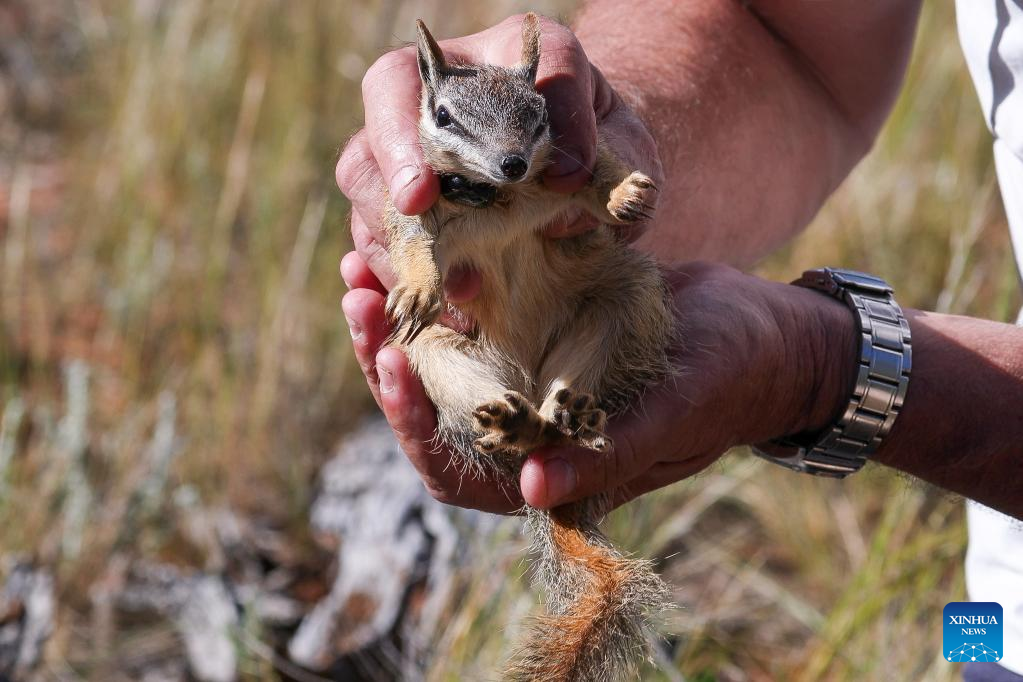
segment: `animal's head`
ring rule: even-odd
[[[419,127],[420,139],[427,162],[438,172],[463,174],[473,180],[500,185],[523,181],[535,177],[546,164],[551,141],[545,99],[534,90],[540,51],[540,27],[536,15],[529,13],[523,21],[521,62],[510,68],[482,65],[448,63],[436,42],[422,21],[418,21],[418,66],[423,85]]]

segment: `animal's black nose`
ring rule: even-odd
[[[508,178],[514,180],[518,179],[525,175],[528,168],[528,164],[526,160],[520,156],[516,155],[505,156],[501,163],[501,172]]]

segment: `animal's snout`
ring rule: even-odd
[[[524,176],[528,169],[528,162],[522,156],[516,155],[510,155],[503,158],[500,165],[501,170],[505,177],[511,180],[517,180]]]

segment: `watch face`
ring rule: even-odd
[[[886,281],[880,278],[869,274],[851,270],[835,269],[829,269],[828,272],[832,279],[839,285],[845,287],[853,287],[860,290],[881,295],[892,293],[892,288]]]

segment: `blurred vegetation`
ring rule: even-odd
[[[411,37],[414,17],[423,16],[439,36],[473,32],[527,6],[523,3],[284,0],[48,0],[0,5],[3,52],[0,93],[0,554],[25,555],[54,568],[59,586],[59,627],[47,651],[48,670],[87,677],[103,648],[90,630],[89,590],[115,556],[129,554],[200,567],[212,561],[182,528],[181,509],[218,505],[273,519],[302,543],[318,468],[341,437],[372,405],[350,348],[340,309],[339,257],[349,248],[345,202],[333,185],[333,165],[339,145],[361,123],[359,80],[375,56]],[[762,465],[739,452],[705,474],[618,511],[610,521],[614,536],[642,555],[657,557],[683,605],[644,680],[953,680],[958,672],[939,656],[941,607],[963,596],[961,565],[966,541],[960,502],[877,468],[842,483],[810,480]],[[768,276],[790,279],[806,267],[827,264],[863,268],[891,279],[903,304],[1005,320],[1013,318],[1021,300],[991,163],[990,141],[956,42],[952,3],[927,3],[906,88],[874,151],[841,188],[806,233],[760,268]],[[537,603],[521,576],[520,540],[512,533],[495,538],[492,565],[466,568],[468,584],[436,639],[432,680],[485,679],[498,667],[522,619]],[[528,7],[555,15],[571,10],[569,0],[548,0]],[[248,675],[273,678],[273,671],[256,665]]]

